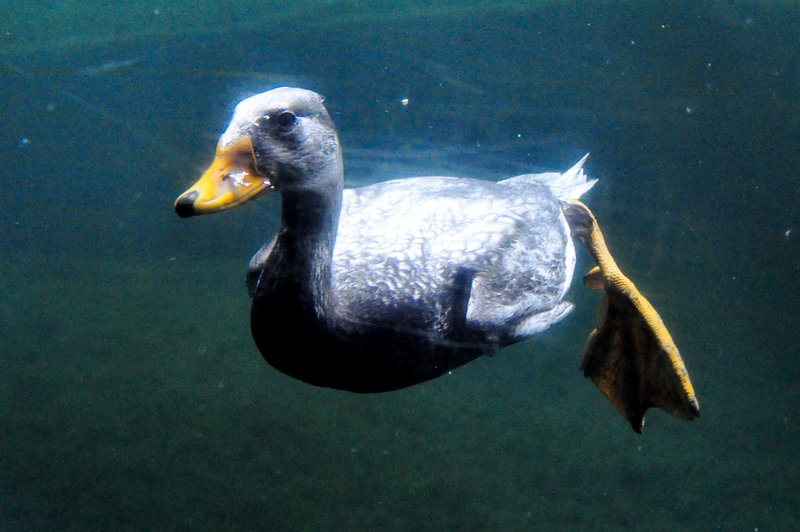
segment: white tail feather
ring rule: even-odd
[[[583,166],[589,155],[588,153],[572,167],[563,173],[550,172],[537,174],[527,174],[514,177],[500,182],[510,184],[524,182],[541,184],[546,186],[550,189],[554,196],[563,201],[572,200],[577,200],[597,183],[597,179],[592,179],[588,180],[584,171]]]

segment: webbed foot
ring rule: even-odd
[[[581,366],[585,376],[590,377],[637,432],[642,432],[645,412],[652,407],[658,407],[677,417],[688,420],[699,416],[699,405],[683,361],[667,330],[655,309],[619,269],[606,246],[601,232],[591,211],[581,202],[573,200],[563,204],[563,210],[574,237],[583,243],[599,266],[588,273],[584,281],[589,288],[605,290],[596,328],[589,336]]]

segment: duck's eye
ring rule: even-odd
[[[293,125],[296,120],[296,116],[292,112],[287,110],[279,113],[276,118],[276,121],[279,126],[283,128],[287,128]]]

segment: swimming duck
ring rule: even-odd
[[[478,357],[495,354],[502,347],[525,340],[564,318],[573,308],[565,299],[575,268],[574,238],[584,244],[599,265],[586,276],[586,285],[605,291],[597,328],[591,333],[581,366],[637,432],[642,430],[645,410],[655,405],[680,418],[691,419],[699,414],[697,401],[683,362],[658,314],[612,261],[593,215],[578,199],[597,182],[586,178],[583,168],[585,157],[565,173],[525,174],[498,182],[452,177],[421,177],[395,180],[344,190],[342,155],[337,133],[320,95],[305,89],[282,87],[247,98],[236,106],[231,122],[219,140],[215,160],[199,181],[175,201],[176,214],[185,217],[224,210],[278,190],[282,199],[281,223],[277,234],[253,256],[247,272],[252,296],[251,331],[262,356],[276,369],[310,384],[358,392],[380,392],[398,389],[435,378]]]

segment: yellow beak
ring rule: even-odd
[[[249,136],[245,136],[226,146],[218,145],[214,161],[208,169],[194,185],[176,199],[175,208],[178,215],[184,217],[221,211],[237,206],[252,200],[272,189],[269,178],[259,174],[255,166],[255,160],[252,143]]]

